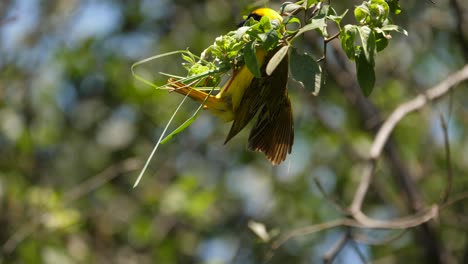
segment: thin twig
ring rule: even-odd
[[[333,220],[331,221],[313,225],[305,227],[295,229],[288,232],[272,243],[272,249],[274,250],[278,248],[284,244],[286,242],[292,238],[299,236],[302,236],[310,234],[337,227],[346,225],[349,219],[336,219],[338,220]]]
[[[317,63],[319,63],[323,61],[326,61],[327,47],[328,43],[333,40],[339,37],[340,35],[340,31],[339,31],[332,36],[328,38],[324,38],[323,41],[323,56],[317,60]]]
[[[294,237],[303,236],[342,226],[358,228],[375,229],[388,229],[395,230],[406,229],[418,226],[431,220],[437,217],[439,210],[437,205],[430,206],[431,207],[409,216],[387,220],[373,219],[360,212],[354,215],[353,218],[343,218],[330,221],[305,227],[295,229],[288,232],[272,243],[272,249],[275,250]]]
[[[446,187],[442,195],[440,204],[441,203],[442,204],[446,203],[448,199],[452,189],[453,183],[453,173],[451,159],[450,144],[449,140],[448,129],[446,121],[443,115],[441,114],[438,116],[440,117],[441,125],[443,132],[444,139],[445,155],[447,174],[447,182]]]
[[[329,263],[333,263],[333,261],[349,240],[350,238],[350,230],[348,229],[341,237],[340,239],[336,241],[335,245],[332,246],[322,257],[323,263],[327,264]]]
[[[335,208],[341,212],[343,214],[348,214],[347,210],[346,210],[345,206],[343,206],[337,198],[327,193],[323,187],[323,186],[320,181],[317,177],[313,176],[313,180],[317,187],[319,191],[324,197],[327,200],[333,204]]]
[[[424,210],[420,211],[408,216],[387,220],[383,220],[371,218],[366,215],[361,211],[353,212],[353,217],[357,222],[361,226],[366,228],[383,229],[404,229],[414,227],[427,222],[438,217],[439,209],[438,205],[434,205]]]
[[[461,201],[468,199],[468,192],[464,192],[457,195],[451,199],[447,201],[447,202],[440,206],[440,210],[443,210],[452,205]]]
[[[359,246],[355,240],[350,240],[350,244],[355,250],[357,254],[362,262],[363,264],[368,263],[368,260],[367,262],[366,257],[359,247]]]
[[[402,231],[396,234],[382,239],[378,241],[371,240],[369,236],[361,234],[353,234],[353,239],[360,242],[360,243],[370,245],[386,245],[403,237],[408,231],[407,229],[403,229]]]
[[[336,34],[328,38],[326,38],[324,39],[325,43],[327,43],[335,39],[340,35],[340,31],[339,30]]]

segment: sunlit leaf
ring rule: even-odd
[[[294,12],[299,9],[303,9],[305,8],[301,5],[296,4],[288,2],[286,2],[281,6],[280,11],[281,13],[286,14]]]
[[[343,29],[340,34],[340,39],[341,45],[343,49],[347,55],[349,59],[353,60],[355,56],[355,51],[354,44],[357,32],[357,26],[351,25],[346,25]]]
[[[408,34],[408,32],[403,28],[397,25],[386,25],[382,27],[381,26],[381,30],[386,31],[395,31],[403,34],[407,36]]]
[[[294,37],[291,41],[291,42],[299,36],[304,33],[311,30],[320,29],[320,31],[323,31],[326,26],[325,18],[321,18],[319,19],[312,19],[312,21],[308,24],[300,29],[298,31]]]
[[[314,4],[316,4],[321,1],[317,0],[307,0],[307,7],[309,8]]]
[[[360,26],[362,27],[357,27],[364,53],[365,56],[369,63],[373,65],[375,52],[375,38],[373,33],[371,29],[367,26]]]
[[[249,221],[248,226],[263,242],[267,242],[271,240],[271,236],[269,235],[265,226],[263,223],[253,221]]]
[[[346,14],[347,14],[348,10],[346,10],[340,15],[329,15],[328,18],[332,20],[338,25],[339,25]]]
[[[284,46],[276,52],[269,61],[266,68],[266,74],[270,76],[279,64],[284,58],[287,54],[289,47],[290,46]]]

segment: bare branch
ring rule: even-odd
[[[440,207],[440,210],[443,210],[452,205],[461,201],[468,199],[468,192],[465,192],[461,193],[449,200]]]
[[[337,227],[346,225],[349,219],[339,219],[327,222],[309,226],[295,229],[286,233],[286,234],[282,236],[278,239],[272,244],[272,249],[277,249],[290,239],[294,237],[307,235],[310,234]]]
[[[315,183],[319,191],[324,197],[327,200],[333,204],[335,208],[341,212],[343,214],[347,214],[347,211],[345,207],[340,202],[336,197],[334,197],[326,192],[323,186],[320,181],[317,177],[313,176],[314,183]]]
[[[365,97],[363,95],[354,77],[354,68],[349,62],[340,45],[336,42],[329,42],[333,45],[336,62],[328,64],[328,68],[331,75],[343,89],[344,94],[350,103],[354,105],[359,112],[361,121],[365,129],[377,134],[380,128],[382,122],[378,108]],[[422,196],[413,179],[405,161],[401,159],[398,150],[398,146],[391,136],[387,135],[384,146],[383,153],[388,162],[393,175],[411,212],[419,212],[424,208],[428,208],[425,204]],[[419,228],[415,230],[415,238],[423,251],[427,261],[435,263],[446,263],[446,259],[447,253],[444,246],[441,242],[433,225],[429,222],[424,222]],[[375,168],[377,159],[371,157],[369,161],[355,194],[350,208],[356,211],[360,211],[361,206],[370,185]],[[431,97],[431,101],[434,97],[426,95],[426,100]],[[368,164],[372,164],[371,168]]]
[[[404,117],[410,113],[418,110],[422,108],[430,101],[435,100],[446,94],[457,84],[468,79],[468,64],[465,67],[451,75],[436,86],[430,89],[424,94],[422,94],[407,102],[402,104],[392,113],[379,130],[370,151],[370,158],[375,159],[379,157],[385,144],[394,128],[401,120]]]
[[[344,218],[309,226],[295,229],[290,231],[283,235],[272,244],[272,250],[276,249],[292,238],[300,236],[303,236],[319,232],[325,230],[342,226],[358,228],[375,229],[406,229],[418,226],[431,220],[438,217],[439,207],[434,205],[425,210],[409,216],[387,220],[372,219],[361,212],[358,212],[350,218]]]
[[[377,133],[370,150],[370,159],[365,169],[361,180],[356,192],[352,203],[350,209],[352,213],[356,213],[360,211],[364,198],[371,182],[373,173],[376,165],[376,161],[380,156],[384,147],[396,125],[407,115],[424,107],[429,102],[437,99],[446,94],[457,84],[468,79],[468,64],[465,67],[451,75],[443,81],[434,87],[429,89],[426,93],[418,95],[417,97],[407,102],[402,104],[398,107],[396,109],[382,125]]]
[[[293,237],[306,235],[341,226],[360,228],[387,229],[406,229],[418,226],[438,217],[439,209],[439,205],[433,205],[427,209],[417,211],[415,214],[405,217],[388,220],[382,220],[370,218],[361,211],[362,204],[371,182],[376,167],[376,163],[381,154],[384,147],[396,125],[407,115],[422,108],[429,102],[437,99],[448,93],[455,85],[468,79],[468,65],[459,71],[453,74],[436,86],[430,89],[426,92],[407,102],[402,104],[392,113],[379,130],[372,145],[370,152],[370,158],[364,170],[362,178],[357,189],[352,203],[350,207],[351,218],[345,218],[293,230],[282,236],[272,244],[272,249],[276,249]],[[464,196],[448,203],[452,203],[462,199],[466,199],[466,194]]]
[[[376,160],[372,159],[371,159],[366,167],[364,167],[363,175],[357,189],[352,203],[349,210],[353,214],[361,211],[362,204],[367,193],[369,187],[372,180],[372,177],[376,168]]]
[[[353,213],[353,217],[362,227],[380,229],[405,229],[418,226],[429,221],[430,220],[438,217],[439,207],[436,205],[432,205],[430,208],[426,209],[409,216],[405,217],[388,220],[382,220],[370,218],[359,210],[359,211]]]
[[[363,244],[372,245],[383,245],[388,244],[401,238],[408,232],[408,229],[405,229],[394,235],[390,235],[390,236],[377,241],[375,240],[371,240],[371,239],[368,235],[358,234],[353,233],[352,235],[353,239]]]

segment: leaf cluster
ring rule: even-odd
[[[348,24],[341,29],[341,43],[342,47],[349,59],[354,60],[357,68],[357,78],[363,92],[367,97],[371,93],[375,84],[375,58],[376,54],[386,48],[391,37],[390,32],[395,31],[407,35],[406,31],[397,25],[393,24],[389,16],[391,13],[395,14],[399,14],[401,10],[396,0],[370,0],[364,2],[355,8],[354,13],[357,24],[353,25]]]
[[[256,49],[260,47],[266,50],[270,50],[276,47],[283,36],[281,32],[282,25],[277,20],[271,20],[267,17],[263,17],[260,21],[256,21],[251,18],[246,21],[243,26],[233,31],[227,33],[216,38],[214,43],[204,50],[197,61],[196,56],[192,54],[181,56],[185,61],[184,66],[188,72],[187,77],[202,75],[215,71],[220,74],[216,76],[212,76],[211,86],[217,85],[220,81],[219,75],[225,73],[232,69],[236,69],[245,64],[255,76],[260,77],[260,68],[257,61],[256,55]]]
[[[271,20],[264,15],[259,22],[250,17],[238,29],[227,33],[216,38],[213,44],[208,47],[198,56],[188,51],[180,52],[184,61],[183,65],[187,71],[187,76],[177,78],[184,83],[190,83],[195,87],[207,87],[218,88],[222,75],[245,64],[255,77],[261,77],[260,67],[255,52],[259,48],[269,51],[276,50],[276,54],[269,60],[266,70],[266,74],[271,74],[279,63],[288,55],[290,59],[290,76],[316,96],[324,82],[323,73],[319,62],[326,59],[326,44],[334,38],[339,37],[344,51],[350,60],[355,61],[357,72],[357,78],[363,92],[367,97],[371,93],[375,84],[375,60],[376,54],[386,48],[391,38],[390,32],[395,31],[407,35],[406,31],[391,21],[390,14],[400,14],[401,9],[397,0],[368,0],[355,7],[354,12],[356,24],[340,25],[349,10],[339,13],[329,4],[323,1],[311,0],[283,4],[280,11],[285,18],[281,23],[276,20]],[[300,52],[294,45],[305,32],[314,31],[324,38],[324,53],[322,57],[317,59],[304,52]],[[339,30],[338,34],[330,37],[329,25],[335,25]]]

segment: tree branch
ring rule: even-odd
[[[379,111],[362,93],[356,81],[353,65],[349,63],[346,56],[341,50],[339,43],[331,42],[334,47],[334,63],[328,63],[328,69],[330,74],[343,89],[345,95],[350,102],[355,106],[356,110],[360,113],[360,117],[365,128],[377,134],[381,120]],[[386,143],[383,149],[383,153],[389,165],[395,179],[411,211],[417,212],[424,208],[422,197],[405,163],[400,157],[397,146],[389,134],[386,139]],[[446,251],[443,245],[437,237],[437,233],[431,223],[423,223],[416,231],[416,238],[421,247],[424,251],[428,263],[444,263],[446,258]],[[369,185],[362,183],[363,184],[356,190],[364,194],[354,199],[354,208],[359,208],[367,192]],[[372,179],[372,174],[375,167],[368,167],[367,171],[362,177]]]
[[[419,95],[415,98],[407,102],[402,104],[392,113],[379,130],[370,151],[370,158],[374,159],[380,156],[383,148],[395,126],[404,117],[410,113],[421,109],[429,102],[438,98],[446,94],[457,84],[468,79],[468,64],[466,66],[448,77],[436,86],[430,89],[425,93]]]
[[[376,166],[376,161],[381,155],[383,149],[395,127],[405,116],[424,107],[427,103],[440,97],[446,94],[457,84],[468,79],[468,64],[460,70],[450,76],[436,86],[430,89],[424,94],[419,95],[415,98],[407,102],[400,105],[389,117],[383,124],[377,133],[370,150],[370,159],[364,170],[362,178],[356,192],[352,203],[350,207],[351,212],[355,213],[360,211],[362,206],[363,201],[372,180],[372,176]]]

